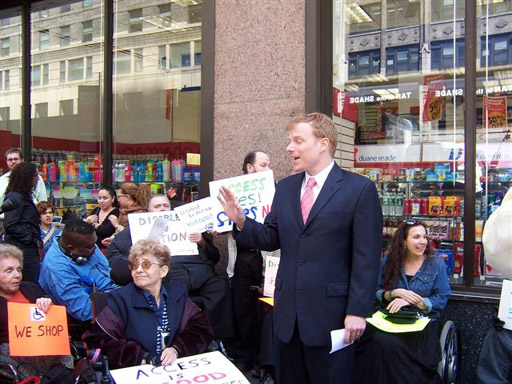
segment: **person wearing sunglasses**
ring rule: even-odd
[[[429,244],[427,228],[422,222],[415,220],[406,220],[399,225],[393,237],[390,251],[383,261],[379,275],[376,298],[380,307],[391,313],[396,313],[406,306],[414,308],[432,319],[424,330],[418,332],[400,333],[387,333],[371,325],[367,327],[356,348],[357,383],[426,383],[443,383],[437,372],[437,365],[441,358],[439,339],[438,318],[446,305],[451,292],[445,262],[434,256]]]
[[[74,336],[80,336],[84,329],[89,326],[92,319],[92,308],[89,294],[95,292],[111,292],[119,287],[110,279],[110,269],[106,259],[97,246],[95,228],[90,224],[79,218],[67,220],[60,237],[56,237],[42,262],[39,284],[45,293],[52,299],[55,304],[66,306],[70,325],[70,333]]]
[[[172,364],[177,358],[205,352],[212,339],[213,335],[206,313],[202,311],[188,298],[187,288],[184,284],[162,280],[170,270],[170,253],[168,247],[150,239],[140,240],[132,246],[129,257],[129,266],[133,282],[110,294],[107,305],[96,318],[89,330],[85,332],[83,339],[90,348],[99,348],[108,357],[110,367],[114,369],[148,363],[167,366]]]

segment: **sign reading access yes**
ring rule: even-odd
[[[214,202],[215,217],[214,230],[218,232],[226,232],[232,230],[232,222],[227,216],[217,198],[220,194],[219,191],[222,186],[227,187],[235,196],[239,204],[244,210],[246,216],[262,223],[270,211],[275,191],[275,187],[273,170],[266,171],[220,180],[209,182],[210,194]]]

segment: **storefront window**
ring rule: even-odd
[[[21,21],[19,9],[7,9],[0,12],[0,175],[8,170],[4,154],[9,147],[21,147],[21,114],[22,110],[21,101]]]
[[[200,144],[201,40],[201,1],[153,1],[151,5],[140,8],[140,4],[125,0],[115,0],[114,5],[115,12],[114,55],[114,149],[113,180],[116,185],[129,181],[150,185],[154,193],[167,193],[175,206],[198,196],[199,168],[199,156],[192,156],[200,153]],[[139,31],[145,35],[143,41],[139,35]]]
[[[103,65],[103,34],[100,22],[93,35],[91,18],[101,21],[103,6],[101,1],[91,2],[86,11],[74,1],[60,2],[37,3],[45,11],[42,17],[37,7],[31,10],[32,27],[32,41],[36,41],[39,35],[39,46],[32,46],[32,77],[31,100],[35,107],[32,119],[32,130],[33,160],[38,164],[41,175],[45,181],[50,202],[56,206],[56,212],[58,216],[74,214],[84,216],[90,207],[96,203],[97,190],[102,180],[100,105]]]
[[[477,77],[465,79],[465,28],[463,0],[422,1],[388,0],[377,3],[348,0],[335,0],[333,29],[334,97],[334,117],[343,140],[339,161],[343,165],[374,180],[379,191],[384,218],[384,235],[386,247],[399,222],[409,218],[420,219],[427,224],[435,252],[446,262],[452,284],[469,284],[464,279],[464,272],[474,275],[473,285],[491,287],[501,285],[501,276],[486,262],[482,242],[482,231],[486,220],[500,205],[504,195],[512,184],[512,143],[510,129],[512,118],[512,28],[506,21],[512,14],[512,0],[479,1],[477,8]],[[464,160],[467,151],[464,108],[476,108],[477,125],[471,132],[476,135],[475,217],[465,218],[465,190],[474,188],[465,186],[466,171]],[[475,245],[472,265],[464,266],[464,246],[469,237]],[[476,86],[476,106],[466,106],[466,85],[469,81]],[[354,17],[353,9],[365,9],[364,25],[380,26],[377,31],[370,28],[362,30]],[[388,13],[384,24],[380,15],[371,15],[367,10],[370,6],[386,8]],[[470,236],[463,230],[465,222],[475,220],[475,234]]]

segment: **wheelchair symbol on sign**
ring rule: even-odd
[[[31,307],[30,310],[30,320],[33,321],[46,321],[46,318],[44,312],[40,311],[37,307]]]

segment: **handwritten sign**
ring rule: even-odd
[[[133,244],[142,239],[152,238],[159,235],[159,242],[169,248],[172,256],[194,255],[198,254],[197,244],[188,240],[188,233],[186,229],[180,221],[178,215],[173,211],[165,211],[163,212],[157,212],[135,213],[128,215],[130,233]],[[163,220],[168,221],[166,226]]]
[[[499,309],[498,315],[499,319],[505,322],[504,327],[505,329],[512,330],[512,281],[504,279],[503,281]]]
[[[262,223],[270,210],[275,191],[275,187],[273,170],[261,172],[215,181],[209,182],[210,194],[214,203],[215,218],[214,229],[218,232],[226,232],[232,230],[232,223],[227,216],[217,198],[220,188],[224,186],[231,190],[234,194],[240,206],[244,209],[246,216]]]
[[[66,316],[66,310],[64,306],[52,305],[46,314],[38,309],[35,304],[18,303],[8,302],[7,305],[9,324],[9,340],[10,354],[13,356],[35,356],[66,355],[70,355],[69,337]]]
[[[201,233],[209,230],[213,230],[214,220],[215,218],[213,205],[211,197],[207,197],[175,208],[175,211],[179,216],[181,222],[187,229],[191,233]]]
[[[273,297],[275,288],[275,280],[277,272],[279,265],[280,259],[279,257],[267,256],[265,260],[265,271],[264,286],[263,295],[269,297]]]
[[[434,74],[425,76],[424,81],[427,90],[424,96],[423,111],[423,121],[427,122],[440,120],[442,115],[442,111],[444,104],[443,98],[438,96],[440,90],[444,89],[443,74]]]
[[[226,383],[241,384],[250,384],[243,374],[224,356],[220,352],[216,351],[183,358],[177,359],[175,363],[169,366],[161,366],[157,367],[150,365],[144,365],[114,370],[111,371],[111,374],[117,384],[129,383],[146,384],[183,384],[206,383],[215,383],[222,384]]]

